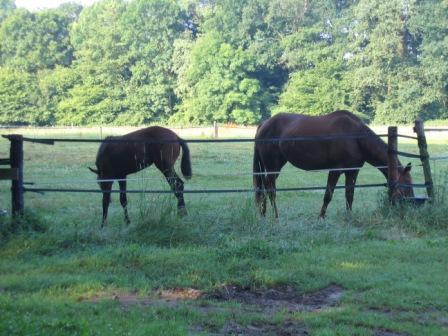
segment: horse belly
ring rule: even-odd
[[[357,167],[362,165],[362,159],[356,146],[352,144],[340,144],[337,146],[330,146],[327,144],[296,143],[296,144],[281,145],[282,153],[289,162],[296,167],[305,170],[327,169],[336,168],[350,168]]]
[[[143,151],[129,151],[125,152],[117,153],[113,158],[113,166],[115,171],[117,175],[126,176],[126,175],[135,173],[151,165],[152,163],[149,159],[147,155],[144,155]]]

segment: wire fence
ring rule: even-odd
[[[52,185],[58,185],[74,183],[79,184],[88,184],[104,182],[115,182],[128,181],[126,182],[136,181],[140,182],[147,181],[161,181],[165,179],[162,177],[147,177],[107,179],[76,179],[56,178],[52,177],[51,181],[37,182],[39,183],[31,182],[25,182],[25,184]],[[286,172],[277,171],[268,171],[264,172],[255,172],[232,173],[216,174],[212,174],[200,175],[203,177],[241,177],[245,176],[247,177],[260,176],[279,175],[281,172],[284,176]],[[341,168],[319,169],[306,170],[306,172],[327,172],[338,171],[342,172],[351,171],[356,171],[366,167],[352,167],[350,168]],[[383,169],[387,169],[387,166],[374,166],[368,165],[369,168]],[[33,180],[37,177],[30,177],[29,180]],[[287,172],[291,175],[297,173],[293,172]]]
[[[56,143],[126,143],[149,144],[170,144],[182,142],[189,143],[273,143],[319,141],[337,141],[385,137],[389,134],[360,133],[358,134],[344,134],[317,136],[307,136],[276,138],[254,138],[218,139],[184,139],[168,140],[146,139],[137,139],[117,137],[108,137],[104,139],[55,138],[39,138],[23,137],[23,141],[40,144],[45,144],[52,145]],[[97,189],[75,188],[47,188],[23,187],[24,191],[41,193],[48,192],[100,193],[103,191]],[[258,189],[250,188],[237,188],[233,189],[192,189],[184,190],[184,193],[196,194],[203,193],[241,193],[256,192]],[[155,180],[157,178],[149,177],[144,178],[124,179],[100,179],[96,180],[74,179],[69,179],[61,180],[59,184],[75,183],[80,184],[84,184],[102,182]],[[216,176],[255,176],[260,175],[264,176],[280,174],[280,171],[267,171],[256,173],[249,172],[245,173],[231,173],[215,175]],[[275,192],[290,191],[301,191],[326,190],[327,186],[311,186],[309,187],[275,188]],[[306,170],[314,172],[327,172],[338,171],[343,172],[359,170],[363,167],[339,167],[337,168]],[[152,193],[157,194],[172,193],[172,190],[126,190],[127,193]],[[355,188],[371,188],[386,187],[388,183],[372,183],[370,184],[360,184],[355,186]],[[392,154],[413,158],[417,158],[422,159],[422,155],[404,152],[395,150]],[[428,184],[413,184],[401,187],[427,188]],[[403,134],[397,134],[398,137],[417,140],[417,137]],[[448,159],[448,155],[430,158],[435,161]],[[52,182],[44,183],[40,182],[39,185],[57,185],[52,178]],[[388,166],[374,166],[374,168],[387,170]],[[339,185],[334,189],[341,189],[346,188],[346,186]],[[24,185],[34,185],[34,182],[25,182]],[[119,193],[123,191],[116,190],[110,192]],[[262,190],[269,191],[267,188]]]
[[[304,191],[311,191],[326,190],[328,187],[318,186],[311,187],[302,187],[280,188],[272,188],[274,189],[267,188],[263,189],[251,188],[227,189],[194,189],[184,190],[183,193],[190,194],[201,194],[210,193],[214,194],[223,193],[253,193],[258,191],[269,192],[281,192]],[[53,188],[34,188],[26,188],[23,190],[30,192],[42,193],[47,192],[58,192],[62,193],[66,192],[85,193],[103,193],[103,191],[96,189],[81,189],[83,188],[75,189]],[[143,194],[171,194],[172,190],[111,190],[110,193],[120,193]],[[377,183],[375,184],[359,184],[352,187],[356,188],[370,188],[387,187],[388,183]],[[397,184],[398,187],[407,188],[427,188],[429,184]],[[338,185],[333,188],[336,189],[344,189],[347,187],[343,185]]]
[[[325,141],[342,140],[357,139],[370,138],[387,137],[387,134],[362,134],[348,134],[336,135],[314,136],[285,137],[267,138],[250,138],[216,139],[180,139],[166,140],[146,139],[132,138],[110,137],[103,139],[91,139],[69,138],[37,138],[23,137],[23,141],[35,143],[47,144],[52,145],[58,142],[83,143],[126,143],[149,144],[170,144],[183,142],[188,143],[273,143],[284,142],[307,141]]]
[[[425,132],[448,132],[448,128],[425,128]]]
[[[444,153],[444,155],[432,157],[429,157],[429,159],[435,161],[446,160],[448,159],[448,155],[445,155]]]

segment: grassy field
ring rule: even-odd
[[[0,267],[0,334],[5,335],[283,335],[448,335],[448,208],[445,203],[444,187],[438,187],[438,202],[418,209],[403,208],[391,209],[384,203],[385,189],[363,189],[355,192],[354,213],[345,213],[344,191],[336,191],[325,221],[317,218],[322,202],[323,192],[287,192],[278,194],[279,220],[259,218],[254,210],[252,194],[186,194],[188,216],[179,219],[176,215],[174,195],[129,195],[130,226],[125,226],[117,195],[113,195],[107,228],[101,229],[101,194],[26,194],[26,214],[20,224],[22,229],[12,234],[8,218],[1,216]],[[38,187],[97,188],[94,176],[86,168],[93,165],[98,144],[59,144],[53,146],[25,143],[25,180]],[[223,188],[251,188],[251,173],[252,144],[190,144],[194,178],[186,183],[186,189]],[[279,178],[278,187],[325,185],[326,173],[303,172],[287,165]],[[129,189],[169,189],[158,170],[150,168],[130,177]],[[384,183],[383,175],[367,165],[361,172],[358,183]],[[442,160],[433,166],[437,185],[445,185],[448,165]],[[430,139],[430,154],[447,153],[447,139]],[[5,209],[9,207],[9,183],[0,183],[0,205]],[[400,143],[400,150],[416,153],[415,143]],[[423,182],[421,167],[415,166],[413,170],[414,182]],[[9,143],[3,140],[0,144],[0,157],[7,157]]]

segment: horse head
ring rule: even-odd
[[[410,172],[412,167],[411,163],[407,163],[406,167],[399,167],[399,175],[398,180],[399,186],[397,189],[398,194],[402,197],[414,197],[414,192],[412,186],[412,178]]]

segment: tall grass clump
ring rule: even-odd
[[[178,214],[175,200],[172,195],[160,196],[152,196],[146,197],[142,195],[139,202],[138,209],[138,217],[136,220],[136,225],[132,224],[128,232],[128,239],[132,241],[169,247],[200,242],[201,238],[197,233],[194,226],[192,227],[187,215],[182,216]]]
[[[13,234],[28,232],[33,232],[42,233],[47,231],[47,226],[43,218],[36,212],[30,210],[26,210],[22,215],[16,217],[12,217],[6,214],[0,216],[0,243],[6,240]]]
[[[372,228],[376,227],[389,228],[393,227],[402,229],[419,234],[448,229],[448,217],[447,190],[448,173],[443,173],[435,185],[434,199],[420,206],[411,204],[406,202],[400,202],[394,205],[390,205],[386,191],[379,195],[376,208],[372,211],[364,212],[357,212],[350,216],[349,220],[352,224]]]

